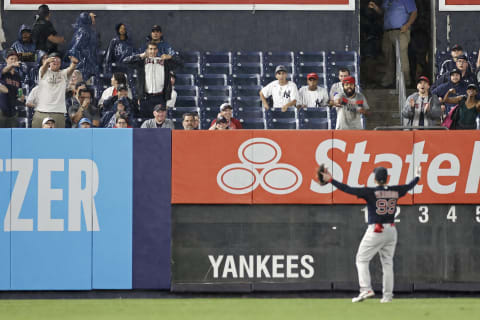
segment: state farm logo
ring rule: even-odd
[[[233,194],[244,194],[254,191],[259,185],[265,190],[273,194],[288,194],[298,189],[302,182],[302,174],[297,168],[289,164],[279,162],[282,154],[280,146],[273,140],[265,138],[254,138],[246,141],[241,144],[238,150],[238,156],[241,163],[233,163],[222,168],[217,175],[217,183],[223,191]]]

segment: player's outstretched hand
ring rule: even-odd
[[[317,172],[318,178],[320,185],[324,185],[330,182],[332,178],[332,176],[324,164],[321,164]]]
[[[418,166],[416,170],[415,177],[416,177],[420,178],[421,176],[421,166]]]

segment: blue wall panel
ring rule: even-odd
[[[12,167],[19,170],[16,181],[19,189],[26,188],[26,195],[18,194],[24,200],[18,219],[14,220],[12,211],[11,252],[11,290],[82,290],[91,289],[92,279],[92,235],[91,228],[93,223],[86,221],[92,220],[91,211],[84,212],[89,203],[88,186],[92,179],[92,129],[78,130],[12,129]]]
[[[10,220],[8,215],[7,217],[7,211],[9,207],[11,183],[11,173],[7,169],[7,163],[6,159],[11,159],[11,129],[0,129],[0,207],[0,220],[1,224],[0,235],[0,290],[6,290],[10,289],[10,239],[11,233],[8,231],[10,227]]]
[[[93,280],[92,285],[93,289],[132,289],[132,129],[98,129],[93,131],[93,159],[101,175],[99,182],[98,192],[96,196],[96,210],[99,221],[99,232],[93,232]]]

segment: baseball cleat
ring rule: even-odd
[[[380,301],[380,303],[388,303],[392,302],[392,298],[383,297]]]
[[[375,295],[374,291],[370,290],[368,291],[364,291],[360,293],[357,297],[352,298],[352,302],[354,303],[359,302],[365,301],[364,300],[374,296]]]

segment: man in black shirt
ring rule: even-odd
[[[15,50],[9,49],[6,54],[6,64],[0,64],[0,82],[9,90],[6,92],[0,90],[0,128],[12,128],[17,127],[17,113],[15,108],[17,104],[21,105],[24,101],[23,91],[18,90],[22,88],[22,79],[23,79],[20,68],[20,64],[18,56]]]
[[[53,25],[50,21],[50,13],[49,8],[46,4],[39,6],[37,18],[35,23],[32,29],[32,37],[35,44],[37,50],[41,50],[48,53],[59,51],[57,49],[57,45],[62,43],[65,41],[63,36],[58,36],[56,31]]]
[[[420,178],[421,167],[418,167],[416,176],[409,184],[405,185],[387,186],[388,173],[386,168],[382,167],[378,167],[374,169],[376,187],[368,187],[354,188],[333,179],[331,174],[326,170],[322,173],[324,181],[330,182],[334,186],[342,191],[356,196],[363,199],[367,202],[368,212],[368,227],[360,244],[356,257],[356,264],[358,273],[360,288],[360,294],[356,297],[352,299],[352,302],[360,302],[375,295],[371,285],[371,279],[369,269],[369,263],[374,256],[379,252],[381,261],[383,273],[383,296],[380,302],[387,303],[392,301],[394,277],[393,272],[393,260],[397,239],[397,232],[394,223],[397,203],[398,199],[402,197],[417,184]]]

